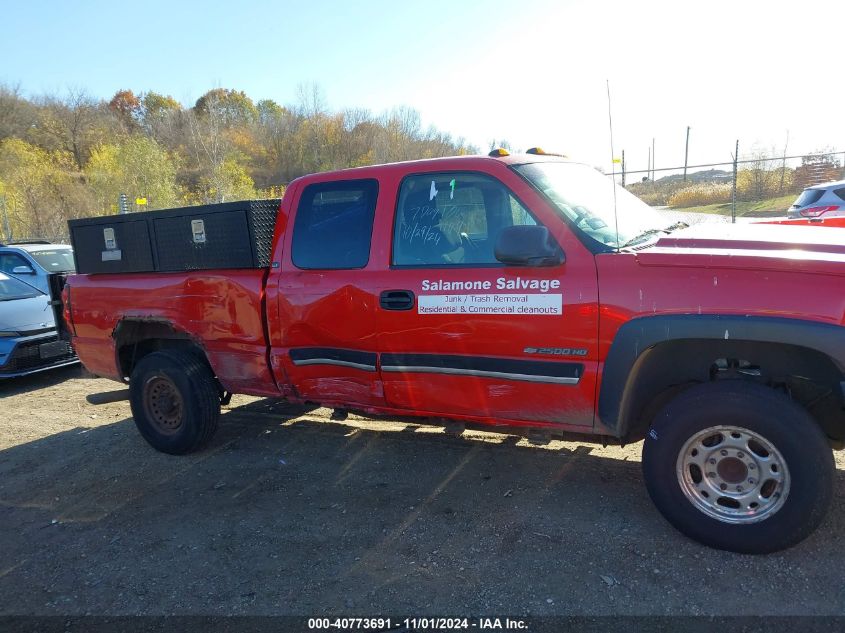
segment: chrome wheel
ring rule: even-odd
[[[143,406],[147,416],[159,432],[165,435],[171,435],[177,432],[182,425],[183,413],[183,399],[178,389],[171,379],[163,375],[157,375],[149,379],[144,386]]]
[[[709,516],[725,523],[744,524],[759,522],[775,514],[785,503],[790,488],[790,475],[784,458],[770,442],[757,433],[741,427],[715,426],[701,431],[690,438],[680,451],[676,466],[678,481],[682,491],[694,506]]]

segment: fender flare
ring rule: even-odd
[[[617,332],[604,363],[597,410],[599,422],[616,437],[624,437],[633,421],[630,400],[644,353],[661,343],[686,340],[737,341],[749,343],[770,343],[792,345],[811,349],[829,357],[841,373],[845,376],[845,328],[838,325],[798,319],[777,317],[710,315],[695,315],[660,315],[634,318],[622,325]]]
[[[201,352],[210,366],[211,363],[205,347],[199,338],[182,329],[165,317],[153,316],[146,316],[124,315],[118,321],[110,334],[114,344],[115,365],[122,374],[122,364],[120,354],[122,347],[120,343],[124,345],[136,343],[151,338],[186,342]],[[131,330],[136,328],[149,330],[144,334],[153,334],[153,336],[146,336],[135,339]]]

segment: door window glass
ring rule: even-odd
[[[406,177],[400,188],[394,232],[392,263],[399,266],[442,265],[499,265],[494,255],[495,243],[502,229],[515,225],[536,225],[536,221],[530,213],[500,181],[482,174],[452,173],[428,174]]]

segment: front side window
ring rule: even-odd
[[[298,269],[353,269],[366,267],[369,259],[375,207],[378,193],[378,184],[376,180],[368,179],[311,184],[305,188],[300,199],[294,224],[292,243],[292,261]]]
[[[39,290],[29,285],[8,276],[4,274],[0,273],[0,301],[9,301],[37,297],[43,295]]]
[[[487,265],[499,265],[494,255],[495,243],[502,229],[516,225],[536,225],[536,221],[528,211],[500,181],[482,174],[449,172],[451,173],[415,175],[404,179],[399,193],[394,230],[392,264],[398,266]]]

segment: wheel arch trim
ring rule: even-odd
[[[124,367],[124,361],[121,356],[122,351],[129,345],[155,340],[161,341],[165,340],[180,341],[188,344],[202,354],[208,364],[211,365],[211,359],[208,351],[201,340],[175,325],[174,323],[167,319],[152,317],[125,317],[119,320],[112,332],[116,367],[124,375],[131,373],[131,368]]]
[[[830,358],[840,373],[845,376],[845,328],[837,325],[798,319],[778,317],[706,315],[662,315],[633,318],[620,327],[612,343],[604,364],[597,409],[599,423],[617,437],[625,437],[633,421],[632,396],[636,388],[639,371],[647,361],[650,351],[660,344],[690,340],[703,340],[794,345],[816,351]]]

